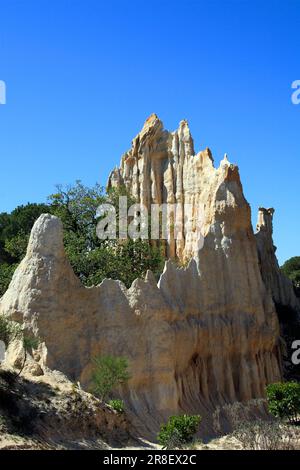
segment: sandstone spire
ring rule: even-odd
[[[165,130],[156,115],[152,115],[132,143],[132,147],[122,158],[120,168],[113,171],[109,179],[109,185],[125,184],[136,198],[148,205],[154,202],[200,203],[204,205],[203,246],[200,251],[193,224],[186,225],[182,244],[172,240],[167,247],[167,257],[191,260],[185,268],[179,268],[172,260],[168,260],[158,283],[149,271],[145,280],[136,280],[128,290],[120,281],[104,280],[98,287],[84,288],[74,274],[63,250],[61,222],[53,217],[44,214],[34,225],[26,257],[16,271],[9,289],[0,301],[0,314],[5,314],[24,322],[25,326],[40,338],[43,345],[39,360],[40,365],[60,370],[87,388],[90,384],[93,357],[103,353],[127,357],[130,364],[131,378],[128,385],[119,391],[120,397],[125,400],[129,415],[136,425],[143,428],[144,435],[155,435],[161,423],[171,415],[182,413],[202,414],[202,435],[212,432],[211,417],[216,406],[235,401],[241,401],[264,396],[265,384],[281,380],[281,367],[279,326],[271,292],[264,284],[260,270],[256,242],[251,224],[250,209],[244,197],[237,167],[225,159],[218,169],[214,167],[211,152],[207,149],[195,155],[192,138],[186,122],[182,121],[177,131],[171,133]],[[265,242],[272,251],[269,216],[263,212],[260,222],[261,229],[257,235],[259,250]],[[262,265],[265,258],[260,255]]]
[[[292,283],[280,270],[276,256],[276,248],[273,244],[273,219],[274,209],[260,207],[258,212],[257,231],[255,235],[256,236],[257,246],[259,255],[260,267],[264,283],[272,295],[274,302],[280,306],[283,306],[291,308],[300,315],[300,300],[295,295]]]

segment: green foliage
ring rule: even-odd
[[[39,338],[25,335],[23,337],[23,344],[25,351],[29,352],[30,351],[33,349],[37,349],[39,344]]]
[[[9,343],[18,337],[21,337],[22,333],[22,328],[20,324],[10,320],[3,316],[0,316],[0,340],[3,341],[7,347]]]
[[[28,233],[21,232],[14,236],[10,239],[5,240],[5,251],[10,255],[13,260],[20,261],[25,256],[29,239],[29,233]]]
[[[123,400],[117,399],[113,399],[108,402],[108,405],[112,407],[111,408],[119,413],[124,413],[125,409],[125,405]]]
[[[290,278],[295,285],[296,287],[300,287],[300,256],[295,256],[286,261],[281,267],[281,271],[289,278]]]
[[[110,189],[107,194],[103,190],[98,184],[91,188],[85,186],[78,180],[75,185],[66,187],[58,186],[56,193],[49,196],[49,204],[30,204],[18,207],[10,214],[0,213],[0,298],[8,288],[14,271],[25,254],[31,229],[36,219],[43,213],[50,213],[57,216],[62,220],[64,229],[64,242],[67,256],[75,273],[86,287],[100,284],[106,278],[121,280],[128,288],[136,278],[143,278],[149,268],[158,277],[163,268],[164,259],[159,248],[153,247],[147,241],[130,239],[122,240],[101,240],[97,237],[96,230],[98,221],[97,210],[100,204],[106,203],[113,204],[116,209],[117,221],[119,217],[119,196],[127,196],[127,203],[128,207],[136,201],[128,193],[125,187]]]
[[[266,389],[269,411],[276,417],[289,420],[291,422],[296,422],[300,413],[300,383],[294,382],[280,382],[278,383],[269,384]]]
[[[78,180],[75,185],[64,188],[61,184],[57,186],[57,192],[49,196],[49,200],[51,207],[51,213],[55,215],[61,219],[63,223],[65,231],[70,232],[84,238],[88,249],[93,248],[95,243],[97,244],[95,229],[98,220],[96,215],[98,206],[105,202],[105,196],[103,192],[103,188],[97,184],[91,188],[86,187]]]
[[[159,249],[151,246],[147,241],[130,239],[124,240],[99,240],[96,234],[96,229],[99,218],[97,214],[97,209],[100,204],[107,203],[112,204],[116,209],[117,221],[119,216],[118,210],[119,196],[127,196],[128,207],[136,201],[128,195],[127,191],[124,187],[111,189],[106,195],[98,184],[93,188],[87,188],[77,181],[76,185],[65,188],[58,186],[58,192],[50,197],[52,213],[60,217],[64,226],[64,240],[66,252],[74,271],[84,285],[89,286],[98,285],[106,278],[122,281],[128,288],[137,277],[143,278],[149,268],[157,276],[162,271],[164,260]]]
[[[5,263],[1,264],[0,262],[0,297],[4,294],[8,287],[11,281],[14,272],[17,267],[17,264],[9,264]]]
[[[26,254],[26,250],[31,229],[36,219],[43,213],[50,212],[49,206],[45,204],[27,204],[27,205],[17,207],[11,214],[3,213],[0,214],[0,297],[4,294],[11,280],[13,274],[18,264]]]
[[[0,213],[0,263],[2,262],[15,263],[20,261],[24,257],[26,250],[27,242],[26,238],[29,234],[33,225],[36,220],[42,213],[49,212],[49,206],[45,204],[29,204],[25,205],[19,206],[9,214],[5,213]],[[14,238],[19,247],[17,253],[11,253],[12,245],[10,242]],[[22,238],[25,237],[25,240],[22,245]]]
[[[85,239],[77,237],[68,232],[65,237],[65,246],[67,255],[74,271],[84,285],[89,286],[98,285],[106,278],[122,281],[129,288],[135,279],[144,277],[148,269],[153,271],[157,277],[162,270],[164,261],[159,249],[155,247],[151,247],[146,241],[138,240],[134,241],[129,239],[124,243],[118,243],[118,241],[104,241],[98,246],[91,250],[85,249]]]
[[[18,339],[22,340],[25,353],[24,356],[24,360],[22,365],[17,376],[21,374],[25,366],[27,358],[27,353],[33,349],[37,348],[39,344],[39,339],[36,337],[25,335],[21,324],[8,319],[3,316],[0,316],[0,340],[4,342],[7,347],[13,340]]]
[[[93,362],[94,368],[92,376],[92,388],[93,392],[101,398],[101,400],[105,401],[115,388],[122,384],[126,383],[130,377],[128,370],[128,363],[126,358],[120,357],[116,357],[107,355],[94,358]]]
[[[182,448],[193,441],[194,436],[198,430],[202,418],[198,415],[183,415],[181,416],[171,416],[166,424],[161,425],[160,431],[158,435],[158,441],[163,448],[166,449]]]
[[[24,368],[27,360],[27,353],[29,353],[32,349],[36,349],[38,347],[39,343],[39,339],[36,337],[25,335],[23,333],[23,345],[25,353],[23,363],[19,371],[18,376],[20,376],[23,371]]]

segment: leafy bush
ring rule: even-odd
[[[3,316],[0,316],[0,340],[4,342],[6,346],[17,337],[21,337],[22,333],[22,328],[20,324],[10,320]]]
[[[193,441],[194,436],[198,430],[201,419],[201,417],[197,415],[183,415],[181,416],[174,416],[170,417],[167,423],[162,425],[159,433],[157,437],[160,444],[164,449],[168,449],[181,448]]]
[[[125,405],[123,400],[117,399],[113,399],[108,402],[109,406],[111,406],[111,408],[119,413],[124,413],[125,409]]]
[[[25,335],[23,335],[22,341],[23,339],[24,357],[23,363],[19,371],[18,376],[20,376],[23,371],[24,368],[27,360],[27,353],[28,353],[33,349],[37,349],[37,348],[39,344],[39,338]]]
[[[94,370],[92,376],[92,391],[102,399],[102,401],[105,401],[114,389],[120,385],[125,383],[129,380],[130,376],[128,370],[128,363],[126,358],[120,357],[116,357],[107,355],[94,358],[93,362],[94,366]]]
[[[282,419],[287,419],[291,422],[296,422],[298,418],[300,411],[300,384],[296,382],[278,382],[280,383],[269,384],[266,389],[268,402],[269,410],[273,415]]]

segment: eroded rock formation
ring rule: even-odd
[[[273,244],[272,234],[273,232],[273,219],[274,209],[270,208],[269,209],[259,208],[256,237],[260,264],[260,268],[263,280],[266,287],[269,291],[274,301],[280,322],[281,335],[283,343],[282,353],[284,368],[284,375],[286,379],[293,379],[300,380],[300,366],[292,362],[292,357],[294,350],[293,344],[295,340],[298,340],[300,336],[300,299],[296,296],[292,283],[280,270],[276,256],[276,248]]]
[[[219,168],[215,169],[209,149],[194,156],[193,142],[186,121],[182,122],[175,134],[164,131],[161,122],[153,115],[146,123],[141,133],[134,139],[132,148],[122,159],[121,167],[110,175],[109,185],[125,184],[137,199],[148,205],[152,202],[198,202],[204,205],[203,233],[205,246],[198,252],[195,238],[185,233],[181,241],[169,240],[167,247],[167,256],[187,259],[194,255],[186,268],[179,268],[169,259],[158,283],[150,271],[144,280],[136,280],[129,290],[119,281],[105,280],[95,288],[84,288],[75,276],[64,253],[62,223],[50,214],[41,216],[33,228],[26,257],[18,268],[8,290],[0,301],[0,312],[24,323],[43,343],[36,360],[42,365],[60,370],[87,388],[90,382],[92,357],[104,353],[126,356],[130,362],[131,378],[127,386],[119,390],[136,425],[150,434],[156,432],[161,422],[171,415],[183,412],[199,413],[203,416],[202,433],[209,431],[211,415],[216,406],[233,401],[263,397],[265,384],[281,379],[281,364],[279,340],[279,325],[270,289],[264,284],[260,270],[256,242],[251,223],[249,206],[244,197],[237,167],[224,158]]]
[[[296,312],[300,313],[300,301],[295,294],[292,282],[280,271],[276,255],[276,248],[273,243],[273,219],[274,209],[272,208],[267,209],[263,208],[259,208],[258,216],[256,237],[261,271],[264,283],[271,293],[274,301],[279,306],[288,307],[292,309]]]

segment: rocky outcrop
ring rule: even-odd
[[[279,327],[273,300],[262,279],[254,234],[251,225],[249,205],[244,197],[237,167],[224,159],[218,169],[214,168],[211,153],[207,150],[194,156],[193,143],[186,121],[182,122],[178,131],[171,133],[165,132],[156,116],[152,116],[134,141],[132,149],[123,157],[121,167],[110,175],[109,185],[125,184],[136,198],[148,205],[153,201],[196,202],[204,206],[204,215],[201,223],[204,240],[203,248],[199,251],[197,240],[185,232],[182,240],[167,240],[166,256],[190,261],[185,268],[179,268],[172,260],[168,260],[158,283],[149,271],[145,280],[137,279],[128,290],[120,281],[105,280],[97,287],[85,288],[75,276],[64,253],[62,223],[50,214],[41,216],[33,228],[26,256],[16,271],[10,286],[0,303],[0,313],[25,323],[25,327],[40,338],[42,345],[35,356],[40,365],[60,370],[87,388],[90,382],[93,357],[103,353],[126,356],[130,364],[131,378],[128,384],[119,390],[133,421],[144,433],[153,434],[168,416],[182,412],[199,413],[203,416],[202,429],[203,434],[211,431],[211,414],[215,408],[229,402],[248,400],[263,396],[265,384],[281,379],[281,362],[279,346]]]
[[[300,300],[295,294],[294,288],[292,283],[280,270],[276,256],[276,248],[273,244],[272,234],[273,232],[273,219],[274,209],[270,209],[260,208],[258,214],[257,231],[255,235],[257,243],[261,273],[265,285],[272,296],[280,322],[280,327],[283,344],[282,352],[284,377],[289,380],[300,380],[300,366],[292,361],[293,354],[295,349],[293,345],[294,341],[299,339],[300,335]]]
[[[292,282],[281,272],[278,263],[276,256],[276,248],[273,243],[273,220],[274,208],[259,208],[257,226],[256,238],[260,265],[263,281],[267,288],[271,293],[274,301],[277,305],[291,308],[300,315],[300,301],[295,294]]]
[[[174,205],[177,216],[171,210],[168,216],[168,238],[165,245],[165,254],[167,258],[177,258],[185,263],[193,256],[198,256],[199,246],[199,238],[207,235],[216,221],[230,225],[232,230],[238,231],[246,227],[250,230],[250,209],[243,195],[237,166],[230,163],[226,155],[217,170],[214,166],[214,162],[211,152],[208,148],[194,155],[194,145],[187,121],[181,121],[177,131],[171,132],[164,130],[162,123],[154,113],[147,119],[142,130],[132,142],[132,148],[122,156],[120,167],[113,170],[108,179],[108,189],[124,185],[134,198],[144,206],[151,214],[151,204],[167,204],[169,208]],[[171,229],[176,225],[177,233]]]

